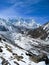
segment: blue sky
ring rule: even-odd
[[[44,23],[48,21],[49,19],[49,0],[0,0],[0,17],[5,17],[3,18],[10,17],[17,17],[30,18],[34,18],[37,22]]]

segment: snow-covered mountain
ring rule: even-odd
[[[49,22],[41,26],[38,24],[32,19],[22,19],[24,18],[18,19],[9,19],[7,20],[0,18],[0,65],[44,65],[49,64],[49,36],[48,38],[49,34]],[[46,39],[48,40],[45,40]]]
[[[18,22],[12,23],[16,26],[22,26],[28,28],[32,28],[33,29],[39,27],[39,23],[38,25],[33,19],[28,19],[31,21],[28,22],[27,20],[23,20],[21,19],[17,21]]]
[[[48,37],[49,39],[49,22],[41,26],[38,24],[32,19],[26,19],[24,20],[23,18],[19,19],[9,19],[7,20],[0,18],[0,31],[3,31],[1,32],[5,31],[6,32],[7,31],[11,33],[14,32],[22,33],[22,34],[26,33],[27,35],[31,35],[31,37],[35,38],[46,39]]]
[[[8,19],[6,20],[6,19],[2,19],[2,18],[0,18],[0,24],[5,25],[5,24],[13,24],[17,26],[19,25],[19,26],[26,26],[26,27],[29,26],[32,27],[34,25],[38,27],[40,25],[36,23],[34,19],[23,19],[23,18],[20,18],[20,19]],[[38,25],[38,26],[37,25]]]
[[[3,31],[1,32],[5,31],[6,33],[6,31],[10,32],[14,32],[25,33],[30,29],[34,29],[39,27],[40,25],[36,23],[33,19],[22,19],[24,18],[16,19],[10,19],[10,18],[6,20],[7,19],[4,19],[0,18],[0,31]]]

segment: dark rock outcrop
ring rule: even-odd
[[[45,61],[46,64],[49,64],[49,60],[46,54],[45,53],[39,54],[41,55],[37,55],[30,53],[26,53],[26,55],[28,55],[31,60],[37,63],[41,61]]]
[[[0,46],[0,52],[4,52],[3,51]]]
[[[44,40],[44,38],[45,40],[48,35],[46,31],[44,30],[43,29],[41,26],[40,27],[33,30],[29,30],[27,35],[29,35],[33,38],[39,38]]]

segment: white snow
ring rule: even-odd
[[[26,22],[25,19],[22,23],[20,19],[18,22],[12,23],[16,26],[23,26],[27,28],[36,28],[40,26],[40,25],[36,23],[34,19],[31,19],[30,22]]]
[[[8,42],[4,42],[4,41],[0,42],[0,46],[2,46],[3,47],[2,50],[4,51],[2,53],[0,53],[0,57],[2,57],[9,61],[8,61],[11,65],[17,65],[13,62],[15,61],[21,65],[45,65],[45,62],[39,62],[39,63],[36,63],[32,61],[29,59],[29,56],[26,55],[25,53],[28,52],[22,49],[20,49],[18,47],[16,47],[9,43]],[[18,56],[23,56],[22,62],[21,60],[19,61],[17,60],[17,58],[14,58],[14,56],[11,54],[14,53],[17,54]],[[12,52],[9,52],[5,46],[6,44],[11,47],[12,50]],[[1,63],[2,62],[2,59],[0,58],[0,65],[3,65]],[[20,55],[23,54],[23,55]],[[23,38],[22,38],[23,39]],[[24,41],[24,40],[23,41]],[[20,43],[20,42],[19,43]],[[23,62],[24,61],[24,62]]]
[[[46,65],[44,61],[40,62],[36,65]]]

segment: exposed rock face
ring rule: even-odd
[[[0,46],[0,52],[4,52],[3,51]]]
[[[13,62],[17,65],[18,65],[20,64],[15,61]]]
[[[3,65],[11,65],[7,60],[3,59],[2,64]]]
[[[45,30],[44,31],[42,27],[38,27],[40,28],[37,28],[33,30],[29,30],[28,34],[26,35],[31,35],[31,37],[35,38],[39,38],[44,39],[48,36],[47,32]]]
[[[37,63],[41,61],[45,61],[46,65],[47,64],[49,63],[49,60],[46,54],[44,53],[41,54],[37,56],[37,55],[30,53],[26,53],[26,55],[28,55],[32,61],[36,62]]]
[[[13,53],[15,59],[16,58],[19,62],[22,58],[23,60],[23,56],[18,56],[17,54]]]
[[[4,26],[0,25],[0,31],[8,31],[8,29]]]

